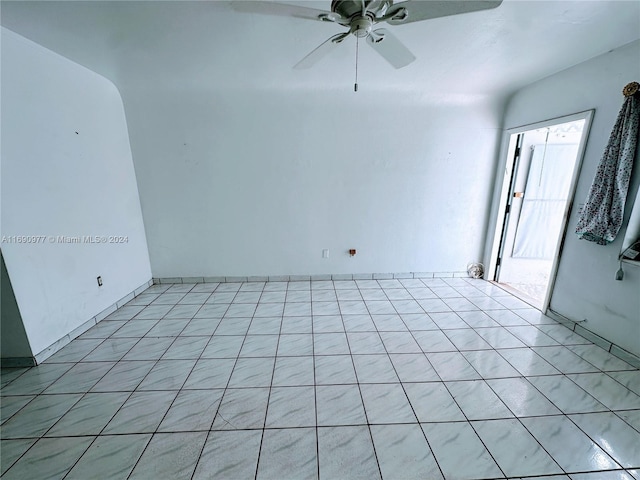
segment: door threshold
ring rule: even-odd
[[[519,299],[528,304],[533,308],[543,313],[544,312],[539,300],[532,297],[515,288],[510,285],[505,283],[501,283],[497,281],[491,281],[491,283],[495,285],[518,298]]]

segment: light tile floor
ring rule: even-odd
[[[2,370],[1,449],[2,479],[71,479],[299,479],[308,478],[463,479],[532,478],[594,480],[640,480],[640,371],[582,338],[490,283],[467,279],[239,283],[153,286],[36,368]]]

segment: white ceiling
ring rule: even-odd
[[[349,37],[338,50],[309,70],[293,70],[292,66],[329,36],[344,30],[340,25],[293,18],[233,12],[228,1],[114,1],[110,2],[2,1],[2,25],[107,77],[122,89],[207,91],[219,89],[351,90],[354,79],[355,37]],[[506,0],[497,9],[389,27],[418,58],[414,63],[397,71],[368,47],[361,44],[359,68],[359,88],[372,91],[419,92],[432,98],[445,98],[504,97],[522,86],[640,38],[640,1],[528,1]],[[331,1],[290,2],[327,10]]]

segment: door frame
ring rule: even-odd
[[[564,211],[559,240],[553,258],[549,281],[541,309],[542,313],[546,313],[549,307],[556,279],[558,267],[567,233],[568,221],[574,204],[576,191],[593,117],[595,110],[594,109],[554,118],[505,130],[503,138],[506,154],[501,156],[500,164],[504,166],[504,176],[502,180],[496,178],[496,185],[501,185],[500,197],[495,218],[495,232],[486,277],[497,283],[501,258],[504,252],[504,241],[513,199],[513,190],[521,153],[518,148],[522,141],[522,135],[529,131],[579,120],[585,120],[583,131],[579,145],[567,203]]]

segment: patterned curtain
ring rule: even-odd
[[[626,98],[617,119],[602,158],[598,166],[595,177],[578,221],[576,231],[579,238],[605,245],[611,243],[616,237],[622,225],[625,203],[638,140],[640,113],[640,101],[638,92],[640,84],[634,82],[627,85],[623,91]]]

